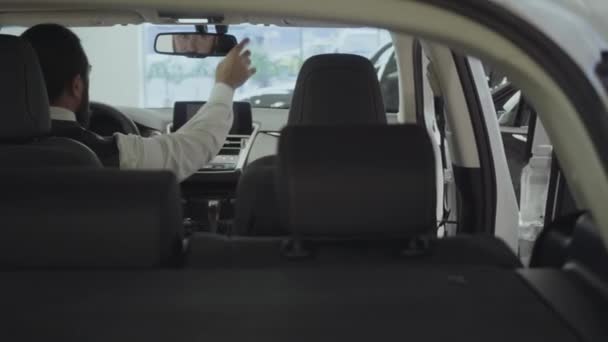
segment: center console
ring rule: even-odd
[[[252,143],[259,129],[259,125],[253,123],[251,105],[247,102],[234,102],[233,106],[234,118],[233,125],[229,133],[226,141],[219,154],[207,165],[195,175],[210,175],[220,173],[238,173],[244,166],[251,148]],[[184,101],[175,103],[173,117],[173,123],[168,126],[167,132],[175,132],[196,114],[205,103],[202,101]]]
[[[196,226],[193,230],[202,230],[219,231],[222,219],[231,219],[233,215],[233,204],[239,179],[246,162],[255,138],[259,130],[259,124],[253,123],[251,105],[247,102],[233,102],[234,119],[232,127],[220,152],[210,163],[183,182],[181,187],[184,200],[184,213],[191,225]],[[167,128],[167,133],[175,132],[196,114],[205,103],[200,101],[190,102],[176,102],[174,107],[173,122]]]

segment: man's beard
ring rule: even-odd
[[[88,83],[85,87],[80,105],[79,106],[75,113],[77,122],[85,128],[88,128],[90,123],[91,111],[90,107]]]

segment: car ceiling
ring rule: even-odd
[[[161,24],[181,24],[178,19],[207,19],[219,21],[223,24],[261,24],[281,26],[306,27],[352,27],[358,25],[346,25],[328,22],[290,18],[263,16],[235,15],[228,15],[206,12],[178,11],[163,11],[136,9],[138,10],[114,10],[104,9],[94,10],[88,9],[78,10],[74,9],[66,10],[45,10],[41,9],[29,10],[22,10],[17,9],[0,12],[0,26],[31,26],[44,22],[52,22],[70,26],[107,26],[148,23]]]

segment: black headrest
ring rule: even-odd
[[[323,236],[354,237],[371,235],[376,236],[413,236],[433,231],[436,225],[436,194],[435,159],[430,137],[424,128],[416,125],[351,125],[347,126],[288,126],[282,132],[279,144],[278,193],[282,220],[295,236]]]
[[[0,157],[3,169],[9,169],[51,167],[102,167],[100,160],[90,148],[79,142],[67,138],[57,137],[52,137],[41,141],[25,144],[4,144],[0,145]]]
[[[37,57],[34,50],[27,42],[16,36],[0,35],[0,73],[1,77],[0,82],[0,121],[0,141],[22,140],[47,135],[51,130],[48,98],[45,83]]]
[[[298,77],[293,97],[288,121],[288,125],[301,124],[317,125],[334,124],[349,124],[386,123],[386,113],[377,75],[374,68],[369,60],[361,56],[346,54],[326,54],[312,57],[307,60],[302,67]]]
[[[0,239],[0,268],[50,267],[55,268],[118,268],[170,266],[179,259],[183,233],[179,188],[173,174],[167,171],[124,171],[109,169],[54,169],[0,170],[0,216],[1,220]]]

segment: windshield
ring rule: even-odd
[[[205,101],[213,85],[215,67],[222,58],[212,57],[201,59],[176,56],[161,55],[154,52],[154,39],[158,33],[172,31],[194,31],[194,26],[178,25],[158,25],[145,24],[109,27],[72,28],[80,38],[92,65],[90,90],[91,99],[115,105],[150,108],[172,108],[175,101]],[[365,28],[301,28],[243,24],[230,26],[228,33],[236,36],[238,40],[247,37],[251,39],[252,62],[258,70],[255,76],[236,92],[235,99],[249,102],[255,107],[276,108],[289,108],[298,73],[303,62],[310,56],[327,53],[350,53],[372,58],[391,41],[390,34],[384,30]],[[393,99],[387,102],[387,112],[397,112],[397,102]],[[25,28],[2,28],[3,33],[20,34]],[[376,70],[382,69],[375,60]],[[381,63],[387,63],[386,58]]]

